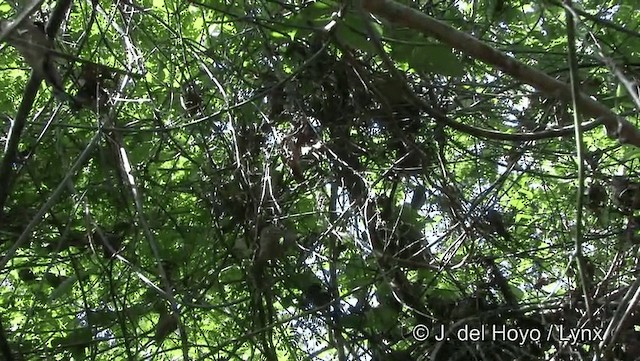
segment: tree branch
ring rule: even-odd
[[[500,51],[493,48],[472,36],[456,29],[436,19],[416,10],[390,0],[362,0],[362,5],[367,11],[384,18],[399,25],[414,29],[433,37],[473,58],[495,67],[521,81],[534,87],[548,97],[558,99],[567,103],[571,103],[571,88],[569,84],[560,81],[532,67],[522,63]],[[617,140],[621,143],[628,143],[640,148],[640,131],[632,124],[618,116],[603,104],[583,93],[579,93],[577,100],[584,116],[599,119],[605,126],[609,137]]]

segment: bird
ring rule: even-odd
[[[489,209],[486,214],[486,219],[490,225],[496,233],[505,239],[505,241],[510,241],[511,239],[510,235],[505,226],[502,215],[501,213],[494,209]]]
[[[54,44],[53,40],[46,35],[42,24],[37,24],[28,20],[22,22],[15,27],[12,20],[0,19],[0,31],[4,31],[9,28],[13,28],[7,39],[7,43],[14,47],[21,55],[25,61],[32,69],[34,74],[51,86],[54,94],[58,99],[70,101],[75,101],[65,90],[63,86],[63,82],[58,69],[53,59],[53,52]]]

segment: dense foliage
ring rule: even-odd
[[[640,349],[637,256],[640,239],[640,184],[637,169],[640,132],[636,129],[640,72],[640,16],[633,1],[529,1],[525,0],[431,1],[386,0],[332,1],[75,1],[0,3],[0,17],[30,23],[4,29],[0,66],[3,153],[0,168],[0,311],[6,359],[81,359],[452,360],[635,359]],[[55,41],[55,51],[41,44],[31,50],[47,56],[46,71],[58,70],[65,84],[62,93],[25,53],[34,41],[14,35],[24,29],[44,31]],[[432,332],[425,340],[419,339],[421,326]],[[436,338],[443,327],[450,339]]]

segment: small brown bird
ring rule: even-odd
[[[190,115],[195,117],[203,113],[203,100],[197,85],[194,81],[190,81],[183,84],[182,89],[181,99],[181,104],[184,110]]]
[[[495,232],[502,237],[508,242],[511,240],[510,234],[507,230],[503,221],[503,217],[501,213],[494,209],[489,209],[486,214],[486,219]]]
[[[627,213],[640,209],[640,183],[633,182],[627,176],[613,176],[610,182],[610,185],[613,191],[613,199],[615,204]]]

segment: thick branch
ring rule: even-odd
[[[550,98],[554,98],[567,102],[571,102],[571,89],[569,84],[560,81],[493,48],[472,36],[456,29],[442,22],[416,10],[390,0],[362,0],[363,7],[368,11],[399,25],[411,28],[433,37],[473,58],[495,67],[521,81],[532,86]],[[609,137],[617,139],[622,143],[627,143],[640,147],[640,131],[633,125],[626,120],[618,116],[603,104],[591,98],[583,93],[579,93],[578,102],[580,107],[585,116],[601,120],[605,126]]]
[[[39,78],[36,73],[32,71],[21,102],[14,120],[10,129],[4,156],[0,162],[0,220],[4,212],[4,207],[10,192],[13,181],[13,167],[16,160],[17,150],[28,115],[31,110],[42,79]],[[69,8],[71,4],[71,0],[60,0],[55,8],[47,26],[48,33],[52,38],[59,28],[62,20],[63,15]],[[35,5],[40,5],[43,1],[38,1],[30,8],[25,12],[21,14],[18,18],[23,20],[27,18],[30,13],[36,10]]]

